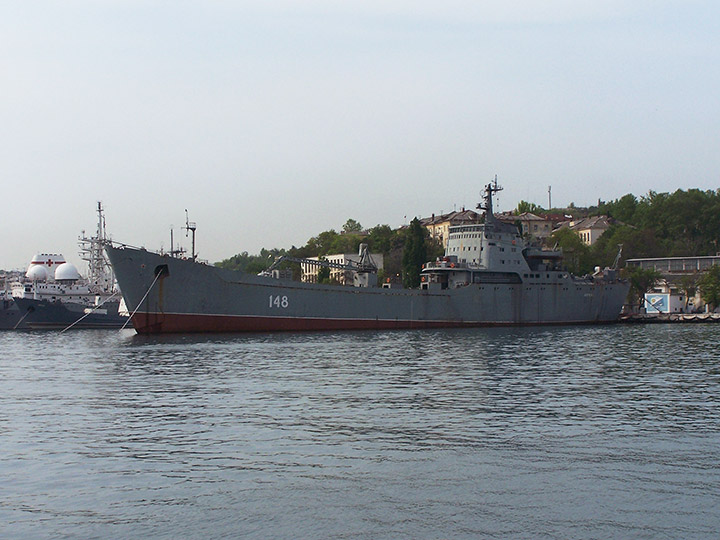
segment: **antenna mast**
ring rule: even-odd
[[[105,218],[102,203],[98,200],[97,207],[98,223],[95,236],[86,237],[84,230],[79,240],[80,248],[80,257],[88,263],[88,280],[95,293],[102,291],[106,292],[112,289],[114,281],[112,270],[103,252],[107,239]]]
[[[185,209],[186,217],[186,225],[184,228],[186,231],[186,238],[189,232],[193,233],[192,234],[191,251],[191,260],[196,260],[195,246],[195,242],[196,222],[190,222],[188,216],[188,211],[189,210]]]
[[[485,224],[492,226],[495,222],[492,197],[494,193],[500,192],[503,188],[497,184],[497,175],[495,175],[494,181],[488,184],[485,188],[485,195],[483,196],[484,202],[477,205],[477,209],[484,210],[485,212]]]

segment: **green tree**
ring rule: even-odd
[[[544,212],[542,208],[536,204],[521,200],[518,204],[515,211],[516,215],[519,215],[527,212],[535,214]]]
[[[429,235],[426,230],[425,239],[426,260],[423,262],[433,261],[445,254],[445,250],[443,246],[441,238],[434,238]]]
[[[214,265],[222,268],[256,274],[270,266],[274,261],[278,257],[287,253],[284,249],[274,249],[270,250],[262,249],[260,255],[249,255],[247,251],[241,253],[219,262]]]
[[[719,306],[720,306],[720,266],[714,265],[705,272],[703,274],[698,281],[698,288],[704,301],[711,306],[713,310]]]
[[[617,254],[619,244],[623,244],[622,261],[629,259],[643,257],[661,257],[665,255],[667,249],[665,243],[658,238],[652,229],[639,229],[627,225],[615,224],[608,229],[591,248],[591,258],[597,265],[608,266],[612,264]]]
[[[586,274],[592,271],[593,265],[591,260],[589,247],[585,244],[575,232],[566,227],[554,232],[552,236],[554,240],[563,251],[564,261],[565,267],[571,272],[575,274]]]
[[[363,239],[362,236],[355,234],[340,234],[335,237],[329,248],[328,254],[351,253],[357,253],[359,246]]]
[[[326,284],[331,282],[331,277],[330,279],[331,272],[330,268],[325,266],[320,266],[318,270],[317,283],[322,283]],[[323,257],[321,257],[320,260],[327,260]]]
[[[695,296],[697,288],[697,274],[686,274],[681,277],[679,284],[679,288],[684,294],[685,298],[684,307],[687,308],[690,298]]]
[[[389,254],[396,241],[397,233],[391,229],[388,225],[378,225],[369,230],[367,238],[368,245],[371,252]]]
[[[255,257],[251,262],[249,262],[244,271],[253,274],[257,274],[268,268],[274,261],[274,259],[263,259],[259,257]]]
[[[407,288],[417,288],[420,283],[420,275],[422,265],[427,262],[427,258],[424,229],[417,218],[414,218],[406,231],[405,243],[402,260],[403,285]]]
[[[637,266],[633,266],[627,271],[631,286],[628,294],[631,304],[638,304],[642,305],[644,302],[644,295],[653,288],[656,283],[662,279],[662,274],[651,268],[644,268]]]
[[[362,225],[354,219],[350,218],[343,226],[343,232],[348,233],[354,233],[361,232],[363,229]]]
[[[634,216],[638,203],[637,198],[631,194],[627,194],[618,200],[615,212],[610,215],[619,221],[630,223],[634,221]]]
[[[615,201],[601,205],[597,210],[601,213],[606,213],[637,231],[633,236],[638,241],[626,243],[624,252],[628,258],[665,256],[685,256],[708,255],[716,253],[720,242],[720,191],[703,191],[696,189],[685,190],[677,190],[673,193],[659,193],[652,191],[639,199],[629,194]]]
[[[314,237],[309,240],[307,246],[314,250],[314,256],[326,255],[334,252],[333,250],[333,246],[339,235],[334,229],[333,229],[319,233],[318,237]]]

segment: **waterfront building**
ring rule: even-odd
[[[639,258],[626,260],[627,268],[638,267],[644,269],[653,269],[664,277],[654,286],[652,291],[645,294],[645,308],[648,313],[686,313],[700,311],[705,304],[695,286],[700,275],[714,265],[720,266],[720,255],[713,256],[671,257],[655,258]],[[694,296],[691,290],[689,295],[687,289],[694,289]]]

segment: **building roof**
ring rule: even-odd
[[[609,216],[594,216],[586,218],[577,221],[573,221],[569,222],[569,227],[574,230],[600,229],[605,230],[609,228],[611,224]]]
[[[712,256],[696,256],[674,257],[644,258],[640,258],[628,259],[625,261],[628,266],[636,266],[644,268],[651,268],[663,273],[673,274],[694,273],[708,270],[711,266],[720,264],[720,254]]]
[[[515,223],[516,221],[525,222],[548,222],[553,220],[545,217],[539,216],[529,212],[525,212],[517,215],[511,212],[503,212],[505,213],[496,214],[495,218],[503,222],[510,223]]]
[[[444,214],[436,215],[434,214],[430,217],[422,218],[419,220],[421,225],[426,226],[435,225],[448,222],[452,225],[471,223],[475,223],[479,222],[482,215],[472,210],[467,210],[463,208],[461,211],[456,211]]]

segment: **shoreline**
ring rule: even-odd
[[[619,320],[620,323],[633,324],[672,323],[715,323],[720,322],[720,313],[700,313],[694,314],[670,313],[659,313],[657,314],[636,314],[622,315]]]

